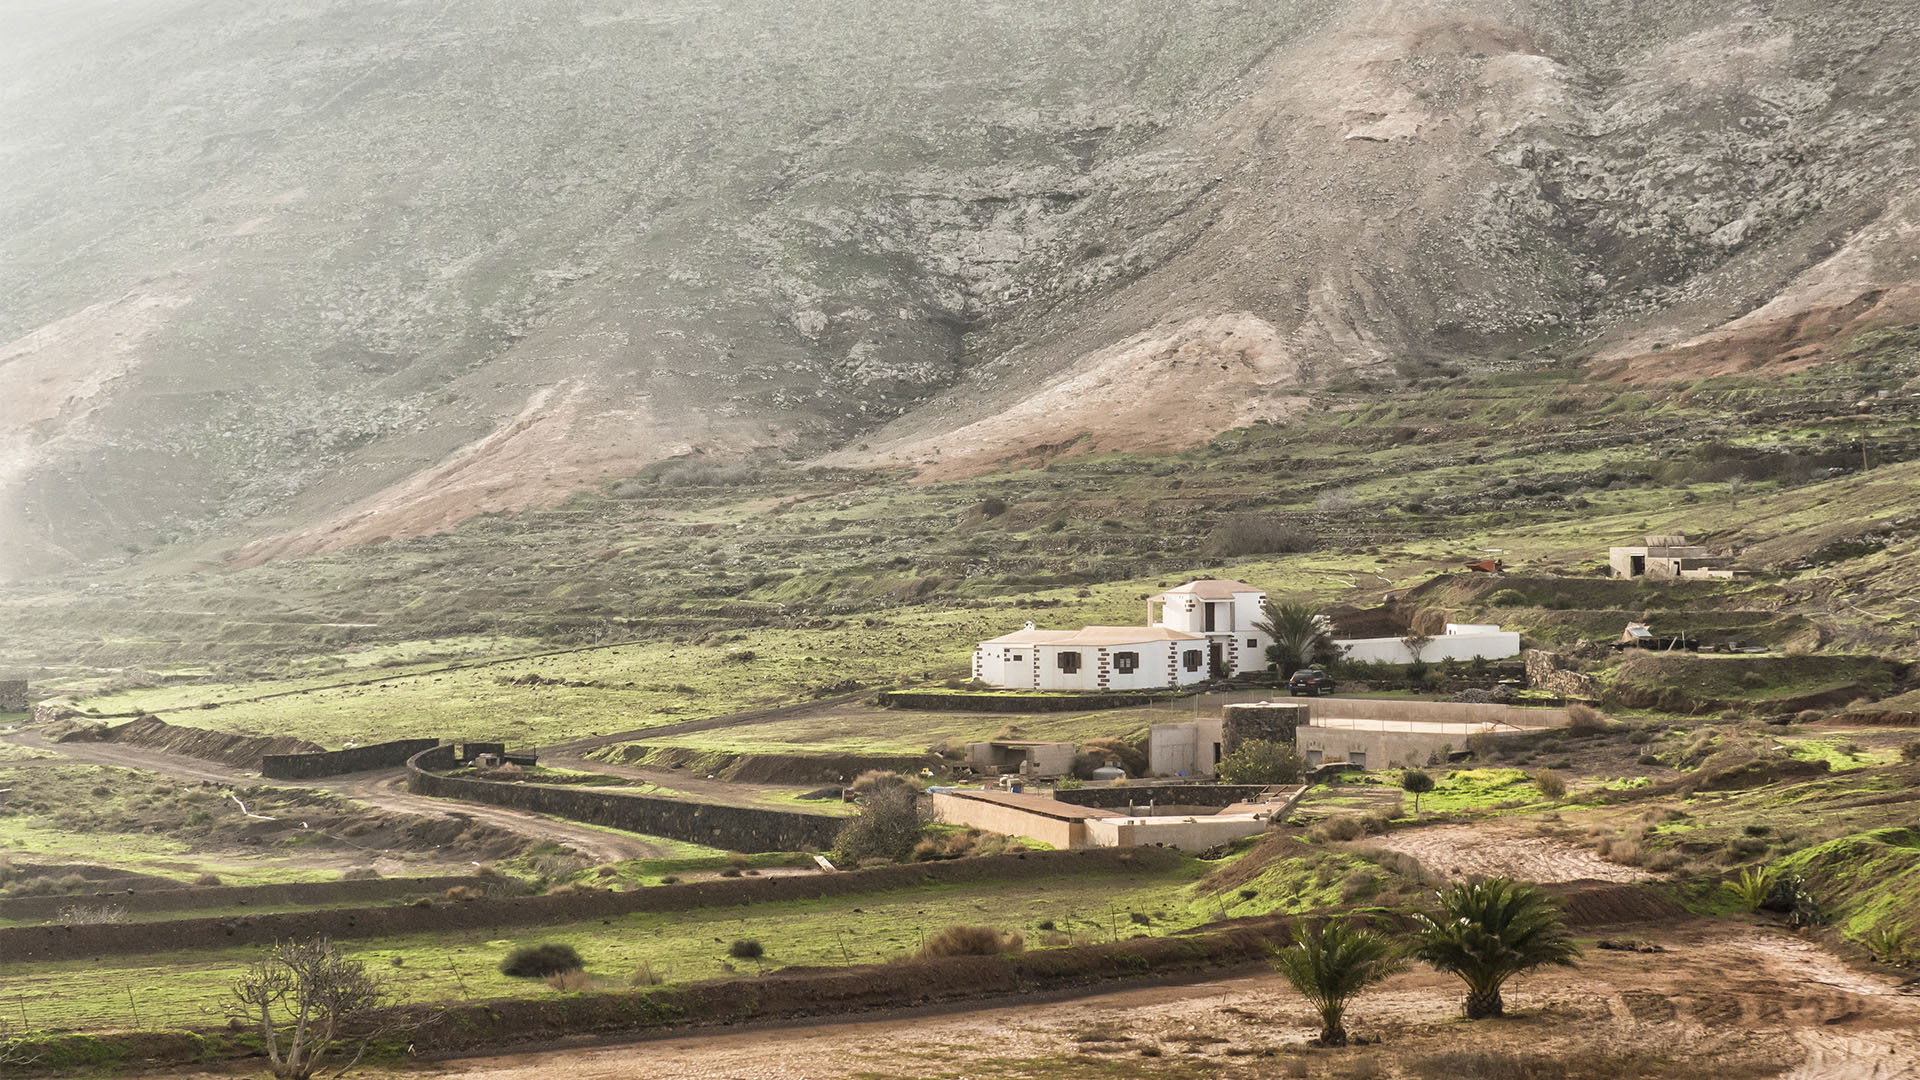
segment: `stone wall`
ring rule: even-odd
[[[1103,710],[1149,704],[1177,696],[1169,693],[1156,694],[1143,692],[1132,692],[1060,694],[941,693],[927,692],[884,692],[876,699],[885,707],[917,710],[1022,714],[1040,712],[1066,712]]]
[[[1171,851],[1133,850],[1038,852],[925,864],[909,864],[833,873],[730,879],[648,887],[622,892],[594,890],[539,896],[435,903],[430,906],[396,905],[123,923],[0,927],[0,970],[7,964],[81,957],[223,947],[319,936],[346,939],[560,924],[641,912],[667,912],[845,896],[937,885],[1019,880],[1091,873],[1125,875],[1169,869],[1180,857]]]
[[[1530,688],[1568,699],[1583,698],[1590,699],[1599,697],[1598,687],[1588,675],[1567,668],[1563,659],[1555,653],[1542,650],[1527,650],[1524,655],[1528,684]]]
[[[28,682],[24,680],[0,680],[0,713],[27,712],[31,707]]]
[[[242,907],[360,903],[443,895],[448,889],[463,886],[481,890],[501,888],[502,884],[519,885],[512,879],[463,876],[377,878],[315,882],[296,882],[249,886],[142,887],[103,893],[0,898],[0,919],[23,921],[51,921],[69,906],[120,907],[132,913]]]
[[[1054,798],[1058,801],[1085,807],[1123,809],[1131,805],[1145,806],[1150,802],[1161,805],[1224,807],[1259,797],[1267,788],[1261,785],[1183,784],[1130,784],[1121,786],[1095,787],[1055,791]]]
[[[557,786],[445,776],[433,770],[452,769],[459,758],[453,745],[444,745],[418,753],[408,762],[410,790],[417,794],[490,803],[640,833],[742,852],[821,850],[830,848],[846,819],[812,813],[751,808],[627,794],[578,790]]]
[[[436,738],[397,740],[340,750],[316,753],[271,755],[263,756],[260,761],[260,771],[263,778],[280,779],[305,779],[404,766],[413,755],[439,744]]]
[[[1261,702],[1223,705],[1222,752],[1231,755],[1243,742],[1261,740],[1287,745],[1293,744],[1297,727],[1308,722],[1311,709],[1306,704]]]

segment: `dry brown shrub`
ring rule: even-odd
[[[592,977],[583,971],[575,970],[550,975],[545,981],[547,985],[555,990],[568,991],[583,991],[592,989],[594,985]]]
[[[1357,816],[1342,816],[1329,819],[1313,826],[1309,834],[1316,840],[1343,842],[1357,839],[1368,831],[1364,818]]]
[[[475,888],[465,885],[448,888],[445,893],[445,899],[452,902],[469,901],[481,899],[485,893]]]
[[[1568,731],[1579,734],[1587,734],[1604,730],[1607,725],[1606,717],[1592,705],[1576,702],[1567,705],[1567,713],[1569,718]]]
[[[943,929],[927,939],[917,954],[922,958],[979,955],[994,955],[1021,951],[1024,946],[1024,938],[1017,932],[1003,933],[992,927],[984,926],[954,925]]]

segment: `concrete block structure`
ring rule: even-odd
[[[1276,821],[1282,820],[1306,790],[1303,785],[1271,791],[1252,800],[1235,802],[1217,809],[1202,805],[1177,805],[1159,813],[1150,805],[1134,805],[1124,810],[1070,804],[1039,794],[957,788],[934,790],[932,798],[937,820],[1004,834],[1022,836],[1060,848],[1163,846],[1189,851],[1204,851],[1264,832]],[[1199,797],[1206,787],[1190,789]]]
[[[1055,777],[1072,773],[1076,755],[1076,745],[1070,742],[1053,742],[1018,740],[995,740],[967,744],[968,764],[975,772],[985,774],[1009,774],[1034,777]]]
[[[1502,737],[1567,726],[1569,719],[1566,709],[1487,704],[1368,699],[1323,698],[1310,703],[1311,721],[1297,729],[1295,745],[1310,767],[1342,762],[1369,769],[1424,765],[1439,756],[1465,750],[1475,736]]]
[[[1609,565],[1611,574],[1616,578],[1691,579],[1731,579],[1742,573],[1732,568],[1731,557],[1715,556],[1707,546],[1689,544],[1684,534],[1646,535],[1643,545],[1609,547]]]
[[[1217,764],[1224,755],[1224,719],[1214,718],[1177,723],[1153,725],[1149,730],[1148,751],[1148,775],[1159,776],[1211,777],[1215,775]]]
[[[1151,726],[1147,748],[1149,776],[1214,777],[1220,759],[1251,739],[1293,744],[1296,729],[1310,718],[1309,706],[1299,702],[1261,702],[1223,705],[1221,718]]]

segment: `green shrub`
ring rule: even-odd
[[[1914,740],[1907,743],[1902,747],[1901,754],[1902,759],[1908,761],[1920,761],[1920,740]]]
[[[541,978],[584,969],[584,962],[573,946],[557,943],[545,943],[515,949],[500,963],[499,970],[503,975],[519,978]]]
[[[1486,601],[1487,605],[1495,607],[1518,607],[1527,605],[1527,599],[1521,592],[1512,588],[1505,588],[1497,591],[1488,597]]]
[[[1216,774],[1223,783],[1242,785],[1265,785],[1298,783],[1304,773],[1304,761],[1292,745],[1259,739],[1245,741],[1216,765]]]
[[[1794,875],[1774,875],[1764,899],[1758,906],[1759,910],[1785,914],[1790,925],[1797,927],[1821,925],[1826,921],[1825,914],[1817,900],[1808,889],[1803,876]]]
[[[758,959],[764,956],[765,949],[760,942],[754,939],[739,939],[732,942],[728,948],[728,956],[737,959]]]

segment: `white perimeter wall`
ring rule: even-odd
[[[1516,632],[1497,632],[1436,636],[1421,650],[1419,659],[1429,663],[1436,663],[1445,660],[1470,661],[1477,656],[1490,660],[1510,658],[1520,654],[1520,635]],[[1412,663],[1415,658],[1400,638],[1336,639],[1335,645],[1345,650],[1345,658],[1358,662]]]

